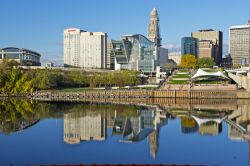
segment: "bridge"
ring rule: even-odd
[[[226,70],[228,73],[228,77],[235,81],[237,83],[238,87],[239,88],[243,88],[247,90],[247,92],[250,92],[250,72],[249,68],[240,68],[242,69],[232,70]]]
[[[201,126],[201,125],[206,123],[209,122],[216,122],[218,124],[222,123],[222,122],[225,118],[226,117],[220,118],[203,118],[205,119],[201,118],[200,118],[196,116],[192,115],[192,118],[196,121],[199,126]]]
[[[249,113],[249,105],[242,105],[244,106],[240,106],[237,110],[234,111],[223,120],[229,125],[229,132],[228,134],[230,138],[238,140],[245,140],[250,141],[250,137],[249,122],[248,122],[250,118]]]

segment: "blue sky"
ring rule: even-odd
[[[149,20],[149,14],[153,7],[157,8],[160,19],[160,30],[164,45],[170,47],[179,47],[181,38],[185,36],[189,36],[192,31],[210,28],[223,31],[224,35],[224,43],[228,44],[228,27],[232,25],[237,25],[246,24],[250,14],[250,0],[4,0],[1,2],[0,27],[0,48],[9,46],[13,46],[27,48],[41,53],[43,62],[48,61],[62,62],[63,56],[63,29],[70,27],[75,27],[89,31],[100,31],[108,33],[109,38],[116,39],[120,39],[120,35],[138,33],[147,35],[147,28]]]

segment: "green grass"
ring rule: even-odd
[[[178,70],[178,72],[189,72],[189,70],[181,69],[182,70]]]
[[[187,80],[171,80],[167,83],[172,84],[189,84],[189,81]]]
[[[62,89],[59,91],[66,92],[80,92],[94,90],[90,88],[64,88],[66,89]]]
[[[178,74],[176,75],[175,75],[171,78],[190,78],[192,77],[188,74]]]

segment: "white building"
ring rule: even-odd
[[[172,59],[178,66],[181,62],[181,59],[182,55],[181,57],[181,52],[172,52],[168,54],[168,58],[169,60]]]
[[[86,68],[106,68],[107,58],[107,34],[102,32],[88,32],[75,28],[69,28],[64,31],[64,62],[65,66],[72,66]]]
[[[231,26],[229,29],[229,52],[232,59],[232,63],[235,65],[244,65],[249,64],[249,45],[250,41],[249,37],[250,33],[249,31],[250,26],[248,25],[242,25],[238,26]]]
[[[71,144],[76,144],[81,142],[82,141],[88,141],[92,140],[103,141],[106,139],[106,133],[107,127],[105,114],[92,110],[85,110],[87,111],[79,112],[73,112],[65,114],[64,115],[64,142]]]

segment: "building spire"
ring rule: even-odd
[[[153,8],[153,9],[150,14],[150,20],[148,30],[148,38],[153,42],[154,42],[157,47],[160,47],[161,45],[161,39],[159,29],[159,22],[158,13],[156,8]]]

